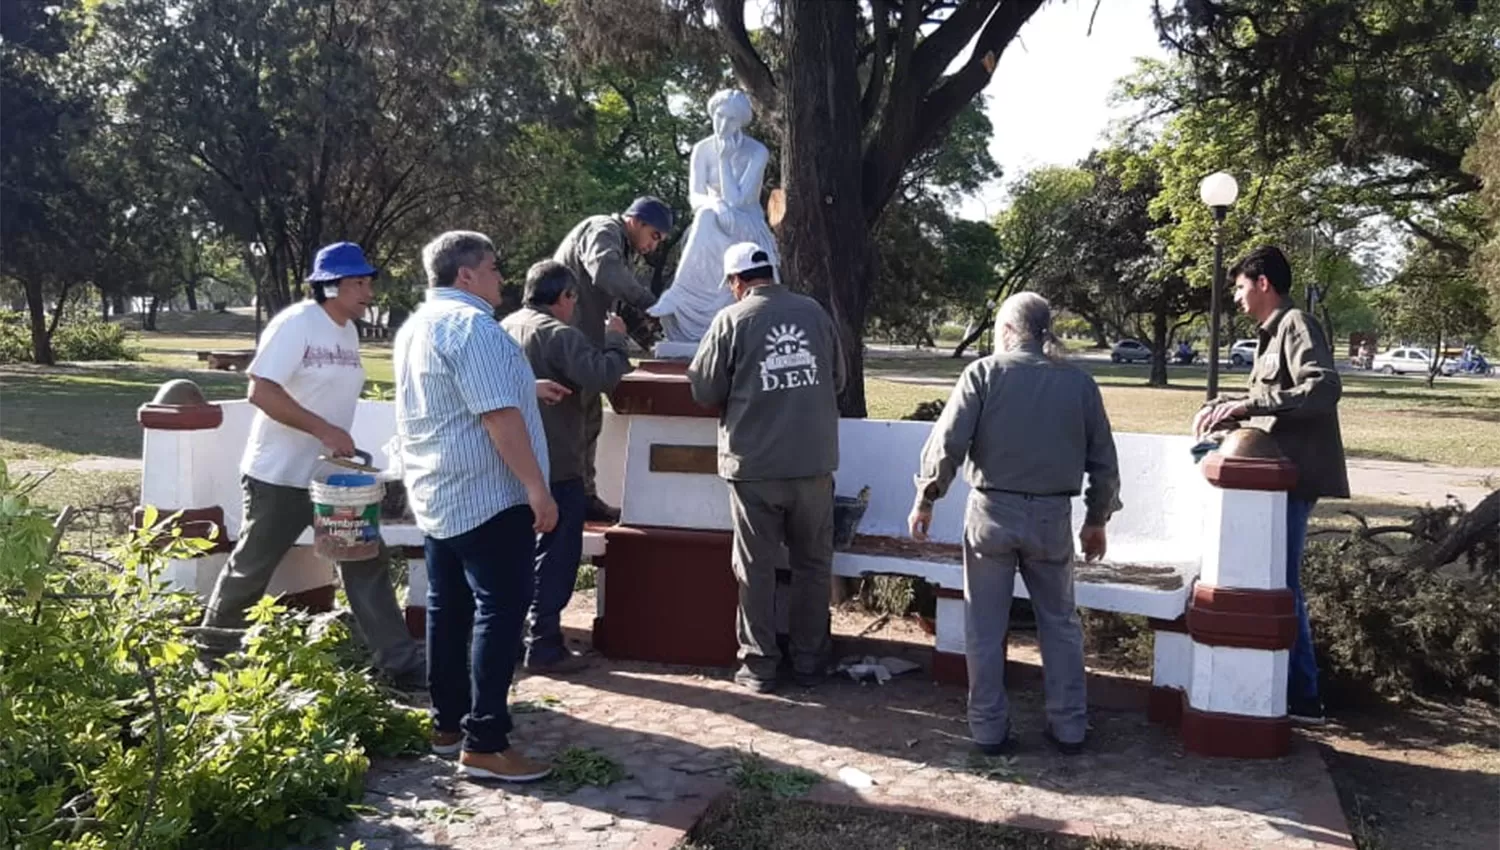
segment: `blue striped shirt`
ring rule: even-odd
[[[535,393],[535,377],[521,349],[494,318],[492,308],[480,297],[452,288],[429,288],[424,304],[401,326],[394,344],[396,430],[401,440],[407,497],[419,528],[430,537],[446,539],[468,532],[505,510],[527,502],[524,486],[503,462],[480,420],[483,413],[512,407],[520,410],[545,482],[549,474],[547,445]]]

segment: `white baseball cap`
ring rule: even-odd
[[[723,262],[724,278],[726,282],[731,275],[740,274],[750,270],[768,267],[773,265],[769,252],[754,242],[747,241],[734,244],[726,250]]]

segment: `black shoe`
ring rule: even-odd
[[[1001,741],[994,743],[982,743],[976,741],[974,745],[977,752],[984,756],[991,757],[1005,756],[1013,754],[1017,748],[1017,744],[1015,738],[1007,732],[1006,736]]]
[[[424,692],[428,690],[428,679],[426,662],[399,673],[386,672],[385,677],[396,690],[407,692]]]
[[[596,522],[614,524],[618,523],[621,515],[619,509],[613,508],[596,496],[590,496],[584,519],[588,522]]]
[[[755,693],[771,693],[776,689],[777,681],[774,677],[769,678],[758,675],[747,666],[741,666],[734,676],[734,683]]]
[[[1071,756],[1080,754],[1085,750],[1086,738],[1075,742],[1064,742],[1056,737],[1051,727],[1048,725],[1044,728],[1043,737],[1061,754]]]
[[[1324,707],[1320,699],[1315,698],[1310,700],[1294,699],[1288,699],[1288,716],[1294,723],[1304,726],[1321,726],[1326,724],[1327,720]]]
[[[793,671],[793,681],[799,688],[813,688],[825,683],[828,679],[828,673],[824,668],[809,672]]]

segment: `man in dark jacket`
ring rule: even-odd
[[[776,641],[774,606],[777,569],[791,569],[789,628],[793,670],[799,684],[813,685],[825,672],[831,647],[828,600],[833,552],[833,472],[838,466],[839,395],[845,375],[834,323],[818,302],[776,284],[768,252],[749,242],[732,245],[724,256],[724,275],[736,301],[715,316],[688,370],[695,402],[722,410],[718,431],[719,473],[729,484],[734,538],[733,563],[740,589],[737,623],[741,663],[734,680],[757,693],[774,689],[780,653]]]
[[[538,539],[536,563],[536,593],[530,610],[526,660],[527,670],[556,674],[575,671],[586,666],[585,660],[566,649],[560,629],[560,615],[571,597],[580,560],[587,503],[583,475],[588,465],[585,454],[585,411],[580,399],[611,391],[632,367],[626,352],[625,323],[613,314],[602,320],[602,349],[596,347],[579,328],[570,325],[580,298],[573,273],[560,263],[549,260],[533,265],[526,276],[523,308],[506,317],[501,325],[521,346],[538,380],[555,380],[572,392],[560,401],[540,408],[549,451],[550,489],[558,507],[558,525]]]
[[[570,270],[576,279],[577,305],[572,323],[599,349],[603,350],[605,342],[605,319],[616,300],[642,311],[654,304],[657,298],[649,287],[638,279],[632,267],[635,258],[655,251],[672,227],[672,212],[664,203],[653,197],[637,198],[623,215],[590,216],[574,227],[558,247],[552,258]],[[583,391],[581,401],[584,414],[585,441],[583,479],[588,502],[587,518],[591,521],[617,521],[620,513],[597,497],[595,486],[595,453],[602,424],[602,404],[599,392]]]
[[[1205,405],[1194,418],[1194,435],[1200,437],[1218,428],[1254,417],[1274,417],[1269,431],[1283,454],[1298,467],[1298,482],[1287,498],[1287,585],[1294,595],[1299,624],[1298,637],[1288,659],[1288,713],[1294,720],[1313,725],[1325,722],[1310,626],[1300,582],[1300,567],[1309,517],[1319,497],[1347,498],[1350,490],[1337,410],[1342,385],[1330,347],[1318,322],[1291,303],[1292,268],[1283,253],[1274,246],[1262,246],[1252,251],[1229,271],[1236,284],[1235,299],[1244,311],[1259,322],[1256,359],[1249,378],[1247,394],[1221,396]]]

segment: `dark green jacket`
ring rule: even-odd
[[[537,379],[550,379],[567,386],[573,393],[555,405],[541,404],[540,411],[548,446],[551,482],[560,482],[583,477],[585,450],[583,396],[610,392],[633,367],[628,359],[625,336],[617,334],[603,334],[603,349],[598,348],[578,329],[555,318],[547,308],[527,306],[507,316],[501,324],[523,350]],[[604,321],[601,316],[599,323],[602,334]]]
[[[1257,356],[1250,375],[1247,394],[1224,396],[1222,401],[1245,401],[1251,417],[1275,417],[1269,430],[1283,454],[1298,466],[1298,482],[1290,496],[1308,501],[1321,497],[1348,498],[1349,490],[1346,462],[1337,409],[1343,386],[1331,350],[1319,323],[1287,301],[1258,328]]]
[[[722,408],[718,431],[719,473],[725,480],[744,481],[811,477],[833,472],[838,466],[839,396],[846,374],[834,323],[818,302],[773,283],[754,287],[742,300],[719,311],[702,340],[688,371],[693,397],[701,406]]]

